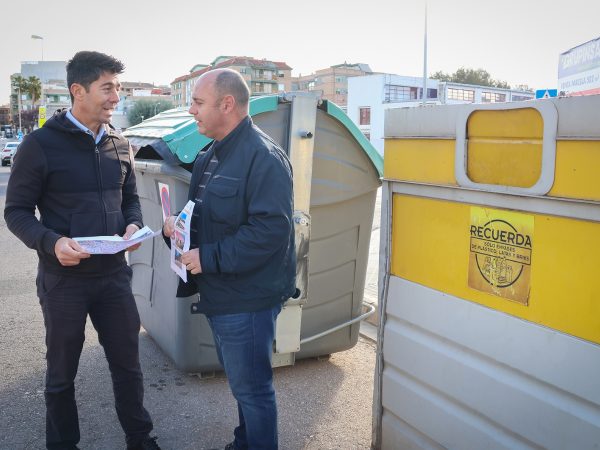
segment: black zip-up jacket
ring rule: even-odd
[[[96,276],[114,273],[126,265],[123,251],[114,255],[94,255],[75,266],[62,266],[54,254],[54,245],[61,236],[74,237],[123,234],[127,225],[135,224],[142,228],[142,215],[137,193],[132,150],[127,140],[110,127],[96,146],[93,137],[80,129],[69,120],[64,112],[48,120],[44,126],[25,137],[15,157],[7,189],[4,217],[9,229],[30,248],[37,250],[40,261],[40,269],[52,273],[79,276]],[[36,205],[40,214],[39,221],[35,215]]]
[[[296,293],[296,255],[294,241],[292,167],[284,151],[246,117],[228,136],[212,145],[209,150],[200,154],[194,165],[188,198],[194,199],[200,178],[212,156],[216,152],[219,163],[204,191],[201,205],[196,202],[192,224],[192,248],[199,247],[202,274],[191,275],[192,281],[186,285],[181,283],[178,292],[179,296],[189,295],[197,288],[200,294],[199,311],[208,315],[228,314],[258,311],[282,303]]]

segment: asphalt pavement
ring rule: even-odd
[[[375,342],[362,334],[356,346],[349,350],[334,354],[328,359],[309,359],[296,362],[295,366],[276,368],[275,381],[279,411],[280,449],[284,450],[309,449],[369,449],[371,440],[372,395],[375,358]],[[0,450],[44,449],[45,410],[43,397],[45,364],[44,329],[42,315],[35,292],[37,257],[34,251],[28,249],[9,232],[2,217],[0,226]],[[153,418],[159,443],[164,450],[212,449],[223,448],[231,439],[238,413],[223,374],[205,380],[177,370],[143,329],[140,335],[140,348],[146,396],[146,406]],[[111,450],[124,448],[124,438],[114,410],[110,378],[106,362],[93,327],[88,323],[76,384],[82,438],[79,447],[85,450]],[[366,301],[376,302],[376,270],[370,257],[365,294]],[[5,188],[11,168],[0,168],[0,209],[4,209]],[[378,221],[374,225],[378,249]]]

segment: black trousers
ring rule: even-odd
[[[46,403],[46,449],[74,449],[80,438],[78,414],[75,399],[74,382],[85,337],[85,326],[88,314],[97,333],[108,362],[112,380],[116,411],[126,437],[127,446],[134,446],[147,436],[153,427],[151,419],[143,404],[143,379],[139,361],[138,340],[140,321],[131,288],[131,269],[127,266],[118,272],[109,276],[89,277],[78,277],[50,274],[39,268],[37,286],[46,329],[47,365],[45,397]]]

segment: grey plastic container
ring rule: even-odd
[[[362,304],[370,237],[377,190],[381,183],[382,160],[376,151],[341,110],[331,103],[314,104],[312,128],[306,126],[306,117],[298,117],[302,108],[293,109],[298,97],[292,96],[287,98],[269,98],[271,106],[265,107],[266,98],[251,101],[251,113],[253,121],[280,144],[288,154],[296,139],[302,144],[311,139],[312,157],[309,161],[291,157],[294,166],[295,190],[300,186],[309,191],[310,238],[308,248],[308,276],[298,273],[299,279],[308,278],[307,297],[301,306],[300,347],[286,363],[293,363],[294,359],[325,355],[351,348],[357,343],[360,323],[355,322],[329,333],[332,328],[351,321],[362,315]],[[206,372],[221,369],[215,350],[211,331],[205,317],[191,312],[192,305],[198,300],[197,296],[184,298],[176,297],[177,277],[170,267],[170,250],[159,237],[130,254],[129,261],[133,269],[133,290],[143,326],[179,369],[191,372]],[[158,186],[159,182],[169,185],[173,211],[181,210],[187,201],[190,173],[183,165],[193,161],[195,154],[174,144],[197,138],[195,123],[179,111],[163,113],[163,119],[172,121],[169,126],[161,126],[161,116],[128,130],[125,134],[133,144],[141,147],[136,157],[137,183],[145,224],[157,230],[163,225]],[[190,123],[172,126],[175,115]],[[308,174],[310,183],[297,182],[296,177]],[[206,141],[193,142],[198,152]],[[322,333],[326,334],[316,339],[310,338]],[[298,264],[300,272],[306,265]],[[296,167],[300,164],[312,167]]]

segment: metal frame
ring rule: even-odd
[[[556,151],[556,140],[558,125],[558,111],[552,102],[533,102],[531,103],[518,103],[512,104],[508,103],[484,105],[468,105],[457,115],[456,130],[455,163],[455,174],[458,184],[463,187],[510,194],[545,195],[550,191],[554,182]],[[468,119],[473,112],[483,110],[512,110],[515,109],[535,109],[541,114],[544,126],[543,133],[542,156],[542,164],[540,177],[534,185],[526,188],[522,187],[478,183],[471,180],[467,173],[467,163],[468,153],[466,133]]]

